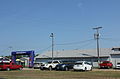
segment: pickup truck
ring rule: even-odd
[[[61,63],[63,62],[59,60],[51,60],[53,61],[49,61],[45,63],[40,66],[40,70],[44,70],[47,69],[51,71],[51,70],[55,69],[56,65],[60,64]]]
[[[98,65],[100,66],[98,67],[103,68],[108,68],[108,69],[113,67],[113,64],[109,61],[104,61]]]
[[[13,69],[17,69],[22,70],[23,66],[22,65],[18,65],[12,62],[0,62],[0,70],[5,70],[9,71]]]

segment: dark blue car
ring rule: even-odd
[[[58,70],[67,71],[71,69],[73,69],[73,65],[75,64],[71,63],[63,63],[65,64],[60,64],[56,65],[55,69]]]

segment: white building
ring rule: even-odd
[[[112,50],[111,55],[110,53],[111,60],[114,66],[114,68],[119,61],[120,63],[120,47],[116,47],[112,48]]]
[[[54,54],[54,59],[66,61],[79,61],[77,60],[82,61],[87,61],[92,62],[93,66],[96,67],[98,66],[97,60],[98,60],[97,52],[96,49],[90,49],[88,50],[66,50],[58,51],[54,51],[54,52],[53,56]],[[114,65],[115,67],[116,62],[119,62],[120,60],[120,48],[100,48],[100,61],[111,61]],[[46,51],[48,52],[43,53],[36,57],[35,56],[35,61],[37,62],[41,62],[49,60],[52,58],[52,52],[50,51]]]

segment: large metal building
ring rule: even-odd
[[[53,53],[54,59],[58,60],[67,61],[87,61],[92,63],[94,67],[98,67],[98,61],[97,63],[98,58],[97,54],[96,49],[81,50],[75,49],[77,50],[68,50],[54,51]],[[116,63],[120,61],[120,48],[100,48],[100,61],[111,61],[114,65],[115,67],[116,65]],[[46,51],[48,52],[43,53],[36,57],[35,58],[35,62],[42,62],[50,60],[52,57],[52,52],[50,51]]]

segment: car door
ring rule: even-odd
[[[13,63],[11,63],[11,69],[17,69],[18,68],[17,64]]]

